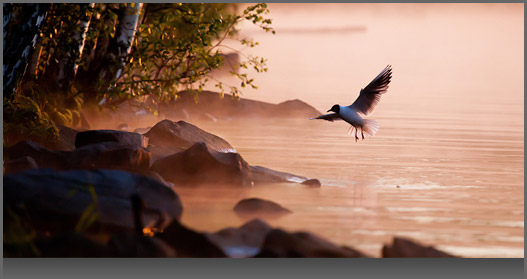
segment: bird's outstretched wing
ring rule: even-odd
[[[375,107],[380,100],[382,94],[386,93],[389,83],[390,83],[392,70],[391,65],[388,65],[381,73],[368,84],[365,88],[361,89],[359,97],[355,101],[350,107],[350,108],[365,115],[372,113]]]
[[[320,116],[314,118],[310,118],[310,120],[317,119],[321,119],[333,122],[333,121],[338,120],[342,120],[342,119],[338,114],[334,113],[331,113],[329,114],[320,115]]]

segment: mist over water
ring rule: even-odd
[[[262,166],[322,180],[322,188],[310,188],[297,184],[275,184],[239,189],[215,187],[177,188],[184,207],[182,222],[199,230],[214,231],[230,226],[238,226],[248,221],[237,216],[232,209],[241,198],[257,197],[277,202],[295,212],[282,218],[266,220],[272,225],[293,231],[304,230],[320,235],[338,244],[354,247],[374,256],[380,256],[381,247],[395,236],[405,236],[463,257],[524,257],[524,122],[524,83],[523,4],[269,4],[276,35],[267,34],[250,25],[242,26],[241,36],[251,36],[261,45],[246,52],[268,58],[269,73],[255,75],[258,91],[245,90],[242,97],[276,103],[298,98],[324,112],[334,104],[350,105],[364,87],[389,63],[394,67],[392,81],[376,110],[369,118],[378,120],[381,128],[376,136],[359,142],[346,133],[349,126],[345,123],[308,120],[258,120],[206,122],[188,121],[229,141],[249,164]]]

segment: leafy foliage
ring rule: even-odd
[[[242,46],[251,48],[259,45],[250,38],[235,38],[239,33],[238,24],[244,21],[253,23],[267,32],[274,33],[271,20],[265,17],[269,12],[266,4],[253,4],[240,11],[239,4],[217,3],[191,3],[143,4],[131,50],[127,57],[127,63],[117,79],[102,79],[99,74],[115,56],[114,42],[123,13],[130,4],[118,3],[110,4],[98,3],[93,5],[83,4],[55,4],[50,5],[23,81],[16,96],[4,101],[4,133],[14,139],[20,138],[52,143],[58,141],[58,130],[55,124],[74,126],[80,122],[80,109],[88,103],[112,107],[125,100],[147,96],[154,105],[149,107],[155,111],[155,104],[177,98],[177,93],[188,89],[197,94],[208,84],[214,84],[222,94],[227,91],[237,98],[241,93],[240,88],[248,87],[257,88],[246,69],[261,72],[267,71],[265,58],[247,55],[238,50],[232,50],[244,57],[231,73],[241,81],[239,86],[227,85],[209,74],[225,64],[224,41],[229,38],[237,40]],[[63,87],[58,77],[65,69],[72,69],[73,65],[77,74],[71,78],[75,82]],[[14,3],[12,15],[14,19],[25,4]],[[80,45],[83,51],[81,56]]]
[[[238,33],[236,26],[239,22],[246,20],[258,25],[266,31],[274,32],[270,26],[271,20],[263,17],[268,11],[266,4],[259,4],[249,7],[238,14],[236,4],[215,4],[177,3],[175,4],[151,4],[146,7],[143,22],[137,30],[137,39],[134,43],[132,53],[122,79],[115,86],[115,96],[119,98],[154,94],[161,101],[174,98],[179,91],[192,89],[197,85],[197,91],[201,91],[204,85],[209,82],[215,82],[218,88],[223,92],[227,89],[235,96],[240,95],[240,90],[235,86],[225,86],[222,82],[207,76],[212,70],[220,68],[226,60],[219,49],[226,38],[231,37]],[[238,67],[245,68],[252,67],[258,72],[268,71],[265,65],[265,59],[257,57],[248,57],[247,61],[243,61]],[[240,74],[234,71],[230,72],[241,80],[241,87],[251,86],[255,89],[254,80],[245,73]],[[250,47],[258,45],[251,40],[242,39],[241,43]]]

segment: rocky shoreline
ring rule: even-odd
[[[225,140],[185,121],[173,121],[164,119],[142,134],[118,130],[95,130],[79,131],[66,127],[60,127],[62,141],[51,149],[30,141],[21,141],[4,149],[4,256],[9,257],[371,257],[351,247],[340,246],[308,232],[290,232],[270,226],[259,218],[271,215],[278,216],[295,213],[274,202],[255,198],[239,201],[232,209],[239,215],[250,216],[250,221],[238,228],[226,228],[215,233],[194,231],[180,222],[184,208],[174,186],[192,187],[196,185],[216,186],[255,187],[264,183],[295,183],[302,187],[322,187],[320,180],[251,165]],[[383,257],[454,257],[431,247],[427,247],[410,240],[395,238],[392,245],[384,245],[382,252]]]

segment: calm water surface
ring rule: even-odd
[[[262,46],[253,52],[269,59],[269,73],[257,76],[258,92],[247,91],[243,97],[278,103],[287,99],[300,98],[324,112],[335,103],[350,104],[365,85],[387,64],[392,64],[394,73],[390,88],[371,118],[380,121],[380,130],[376,136],[356,143],[346,132],[348,127],[345,123],[299,120],[267,121],[248,120],[235,122],[197,123],[202,128],[228,140],[249,163],[320,179],[323,186],[317,190],[294,184],[275,184],[235,190],[214,188],[178,189],[184,205],[183,222],[196,229],[214,231],[230,226],[238,226],[247,221],[235,215],[231,208],[242,198],[255,197],[273,200],[292,210],[294,214],[267,222],[291,231],[304,230],[323,236],[338,244],[351,246],[378,257],[382,246],[394,236],[406,236],[463,257],[524,257],[524,237],[523,8],[522,4],[494,5],[368,5],[364,4],[328,5],[312,4],[308,5],[270,5],[277,33],[274,37],[250,28],[244,34],[255,38]],[[365,26],[365,31],[342,32],[353,26]],[[327,30],[334,28],[336,32],[320,32],[321,26]]]

